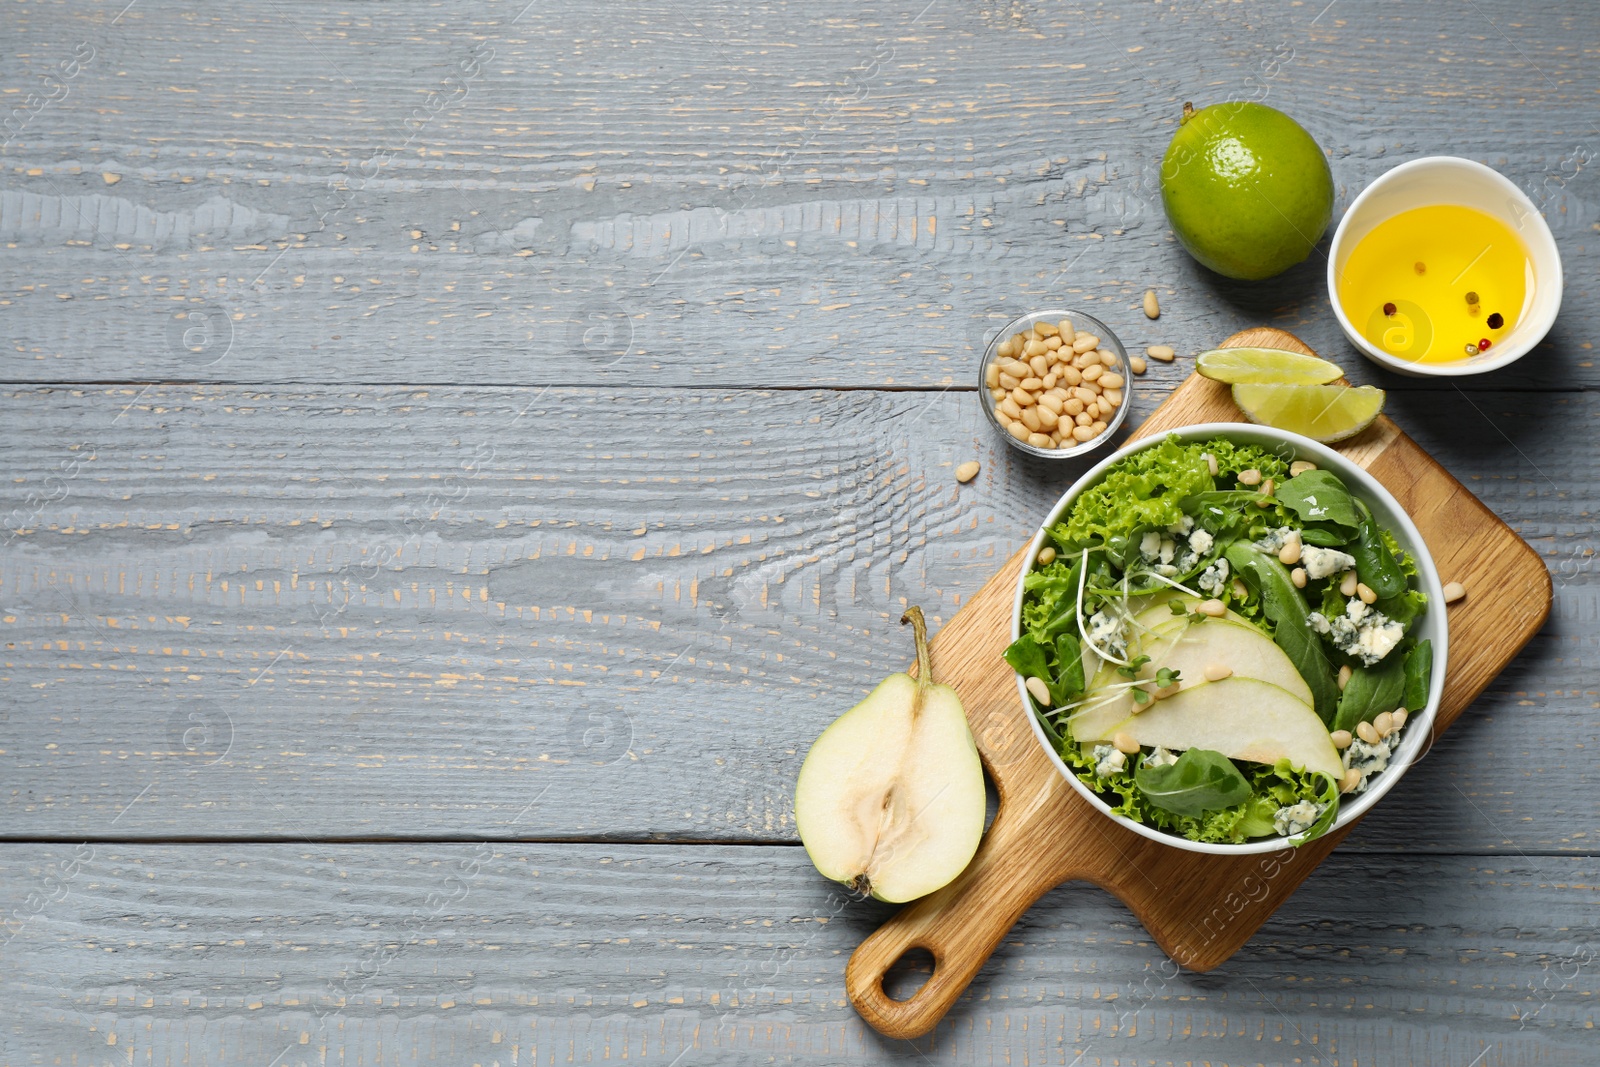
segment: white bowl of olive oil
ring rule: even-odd
[[[1408,376],[1459,376],[1490,372],[1513,362],[1538,345],[1555,321],[1563,295],[1563,271],[1554,239],[1538,208],[1514,183],[1493,169],[1468,159],[1441,156],[1416,159],[1391,169],[1366,188],[1351,205],[1336,230],[1328,260],[1328,286],[1335,314],[1350,341],[1375,363]]]

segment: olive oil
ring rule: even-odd
[[[1432,363],[1462,360],[1491,349],[1517,324],[1532,296],[1532,270],[1527,247],[1505,223],[1474,208],[1445,204],[1407,210],[1380,223],[1354,247],[1337,281],[1338,298],[1347,318],[1372,345],[1397,358]]]

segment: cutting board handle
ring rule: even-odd
[[[957,879],[942,889],[905,907],[865,940],[852,955],[846,970],[846,991],[864,1020],[888,1037],[911,1039],[930,1031],[957,1000],[1019,917],[1046,891],[1073,876],[1039,837],[1041,823],[1032,817],[1037,804],[1003,805],[971,863]],[[920,948],[933,954],[933,975],[914,995],[903,1001],[893,999],[884,991],[884,977],[906,952]],[[1013,807],[1023,809],[1012,816]]]

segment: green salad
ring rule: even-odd
[[[1338,477],[1307,462],[1290,462],[1269,449],[1219,438],[1187,444],[1173,436],[1112,464],[1055,525],[1025,581],[1020,635],[1004,656],[1025,681],[1035,712],[1067,767],[1118,814],[1196,842],[1233,843],[1280,835],[1296,845],[1322,835],[1335,821],[1341,796],[1363,792],[1394,756],[1408,715],[1426,707],[1432,664],[1431,643],[1413,636],[1427,605],[1413,560]]]

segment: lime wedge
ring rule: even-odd
[[[1332,382],[1341,377],[1343,372],[1338,366],[1316,357],[1285,350],[1257,347],[1240,347],[1209,350],[1197,356],[1196,368],[1201,375],[1228,384],[1251,383],[1305,385],[1320,385]]]
[[[1256,384],[1234,384],[1232,391],[1233,399],[1250,421],[1301,434],[1323,443],[1337,442],[1357,434],[1371,424],[1382,411],[1386,397],[1384,390],[1371,386]]]

